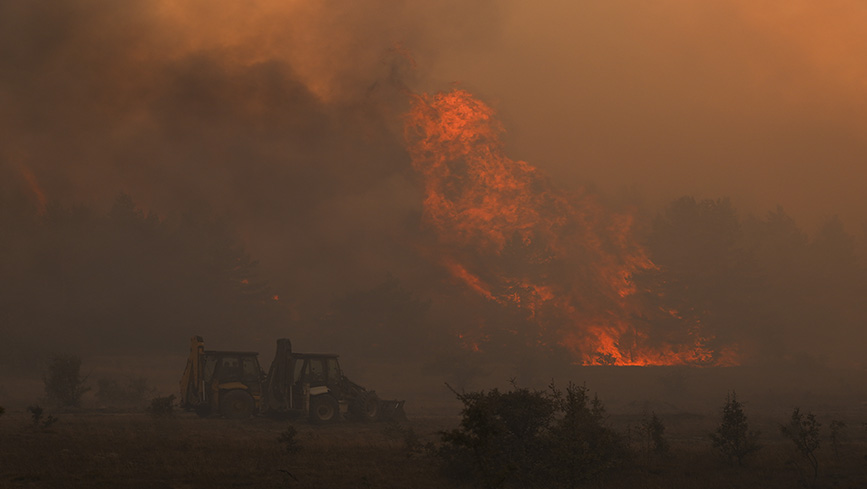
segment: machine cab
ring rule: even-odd
[[[296,384],[308,384],[311,390],[311,394],[315,394],[316,390],[325,391],[317,388],[325,387],[336,395],[340,390],[340,386],[343,376],[336,355],[312,354],[294,354],[294,377]]]
[[[212,400],[221,390],[232,389],[243,389],[256,399],[262,396],[262,383],[263,375],[258,360],[258,354],[250,352],[214,352],[206,351],[204,356],[203,375],[204,390],[212,394]]]

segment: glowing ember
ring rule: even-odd
[[[656,269],[644,250],[632,239],[632,216],[609,213],[589,193],[567,193],[553,186],[539,170],[526,162],[511,160],[504,155],[500,136],[503,131],[492,109],[463,89],[445,93],[416,95],[405,122],[405,135],[415,169],[424,177],[424,222],[436,231],[443,266],[457,279],[474,292],[491,301],[519,308],[537,329],[543,344],[559,344],[572,350],[581,363],[619,365],[737,364],[734,350],[719,354],[706,347],[710,338],[703,336],[699,325],[686,326],[673,310],[666,315],[679,321],[685,331],[679,337],[687,341],[668,341],[650,337],[649,327],[634,318],[645,317],[633,278],[637,272]],[[472,340],[467,345],[476,351],[481,345]]]

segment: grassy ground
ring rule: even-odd
[[[315,426],[295,421],[300,452],[290,455],[278,439],[289,423],[260,417],[244,421],[204,419],[183,412],[169,419],[155,419],[144,413],[101,412],[93,391],[84,396],[85,410],[75,413],[53,413],[60,420],[47,428],[33,427],[25,407],[43,394],[41,376],[34,374],[22,380],[12,376],[0,377],[0,404],[8,409],[0,419],[0,488],[203,488],[222,487],[281,488],[433,488],[462,486],[442,473],[435,457],[409,450],[406,434],[418,435],[421,443],[438,441],[438,431],[457,427],[460,404],[444,385],[440,372],[427,375],[419,369],[367,368],[353,368],[362,384],[376,387],[382,396],[406,399],[410,420],[401,426],[382,423],[371,424],[343,423],[331,426]],[[612,427],[624,433],[641,422],[643,411],[654,411],[662,418],[672,450],[665,457],[641,455],[606,479],[593,482],[589,487],[610,489],[627,488],[867,488],[867,393],[863,372],[781,368],[777,369],[578,368],[561,374],[560,387],[570,378],[586,384],[606,403]],[[752,427],[761,431],[762,448],[745,467],[729,467],[712,452],[707,435],[714,429],[726,393],[735,388],[745,406]],[[779,424],[787,422],[794,406],[817,413],[822,424],[822,446],[819,452],[819,476],[813,480],[811,468],[779,433]],[[145,370],[132,372],[152,379],[159,395],[175,392],[178,372],[167,370],[163,377]],[[836,454],[828,438],[831,419],[843,420],[847,426]],[[507,372],[497,370],[490,377],[503,381],[498,385],[489,379],[477,380],[467,388],[509,388]],[[94,370],[93,380],[111,374],[120,379],[126,378],[124,373]],[[541,389],[551,380],[541,379],[536,387]]]
[[[413,451],[406,441],[416,434],[421,442],[436,441],[438,431],[456,426],[458,418],[446,416],[415,418],[401,425],[382,423],[368,424],[344,423],[328,426],[315,426],[296,421],[299,452],[291,455],[278,439],[289,422],[262,418],[240,421],[198,418],[184,413],[168,419],[155,419],[143,413],[57,413],[58,421],[47,428],[33,427],[29,413],[17,411],[0,416],[0,487],[63,488],[206,488],[218,487],[293,488],[425,488],[462,486],[442,473],[434,457]],[[606,479],[594,482],[590,487],[609,488],[787,488],[800,487],[867,488],[867,432],[863,426],[850,423],[837,454],[826,440],[820,452],[819,478],[813,480],[812,471],[777,433],[775,421],[758,419],[755,425],[763,431],[763,449],[744,467],[729,467],[711,452],[705,435],[714,425],[713,416],[675,414],[663,416],[672,449],[667,456],[640,455],[624,469]],[[613,415],[610,422],[622,432],[640,421],[634,416]]]
[[[344,424],[323,427],[296,423],[299,452],[291,455],[277,439],[289,422],[260,418],[243,421],[203,419],[183,414],[170,419],[154,419],[144,414],[59,414],[59,421],[45,429],[31,427],[28,413],[7,413],[0,421],[0,487],[83,487],[176,488],[199,487],[317,487],[444,487],[444,482],[433,465],[409,457],[400,430],[387,424]],[[415,424],[420,429],[428,429],[429,422],[420,419]]]

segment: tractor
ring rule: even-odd
[[[245,351],[213,351],[204,349],[204,342],[201,336],[192,336],[190,354],[180,385],[180,404],[184,409],[194,411],[203,416],[218,415],[229,418],[241,419],[260,414],[267,415],[306,416],[316,423],[330,423],[345,418],[366,421],[404,419],[404,401],[382,400],[375,393],[349,380],[342,372],[336,354],[294,353],[289,339],[278,339],[276,354],[266,375],[259,366],[258,353]]]

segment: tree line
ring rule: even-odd
[[[83,206],[49,205],[42,213],[8,200],[0,208],[0,321],[5,329],[0,355],[7,364],[19,362],[36,352],[63,351],[86,355],[93,352],[146,353],[176,351],[179,339],[194,333],[218,338],[228,346],[254,334],[269,342],[280,333],[303,339],[327,337],[330,347],[344,355],[397,360],[428,355],[450,365],[464,365],[470,345],[456,333],[477,329],[481,317],[488,326],[478,343],[482,358],[529,363],[534,354],[567,362],[570,357],[551,342],[539,345],[536,326],[526,310],[457,292],[451,284],[413,284],[389,274],[370,278],[369,287],[336,292],[326,307],[291,308],[279,300],[230,224],[206,210],[191,211],[164,219],[140,209],[129,195],[121,194],[105,214]],[[638,226],[639,237],[657,267],[633,277],[646,315],[635,317],[661,341],[676,341],[684,323],[699,324],[711,335],[711,346],[735,345],[748,361],[791,359],[803,362],[856,361],[862,357],[857,346],[867,339],[863,321],[867,314],[867,281],[861,245],[837,217],[829,219],[811,236],[780,208],[760,217],[740,214],[728,199],[700,200],[684,196]],[[511,244],[509,260],[535,265],[545,250],[522,250],[518,241]],[[438,300],[427,297],[433,290]]]
[[[167,352],[194,332],[235,338],[243,331],[283,322],[282,313],[266,281],[258,277],[258,263],[249,256],[229,225],[207,212],[189,213],[165,220],[139,209],[130,196],[122,193],[104,215],[84,206],[65,207],[54,203],[41,213],[10,212],[8,205],[0,218],[0,277],[0,319],[5,327],[2,356],[6,363],[27,363],[33,354],[53,351],[116,354]]]

